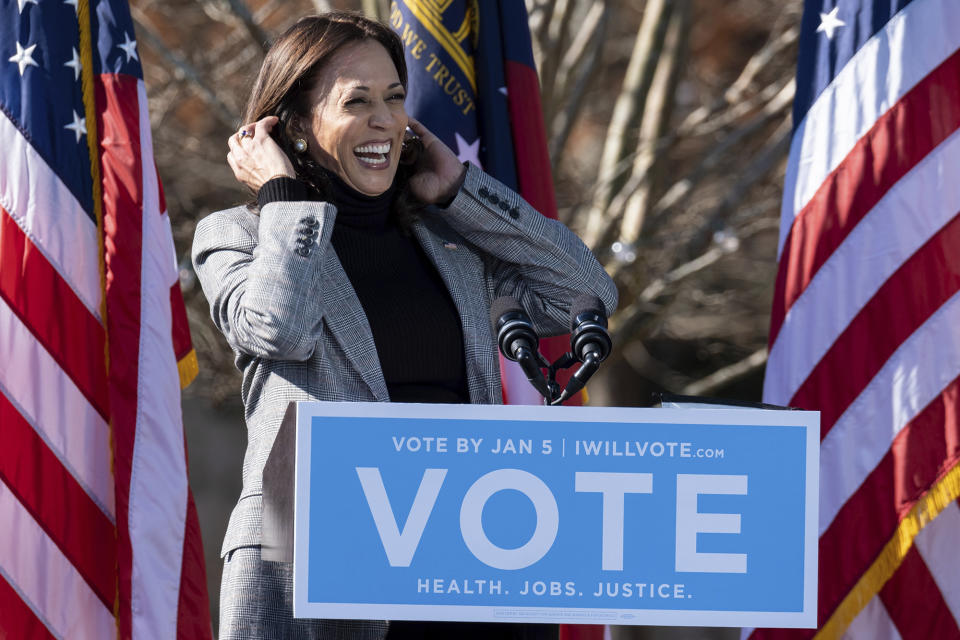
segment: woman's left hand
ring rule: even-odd
[[[409,121],[409,128],[422,139],[423,151],[416,165],[416,171],[411,177],[409,182],[412,193],[420,200],[428,204],[446,203],[454,197],[461,187],[466,173],[466,169],[451,150],[436,136],[418,121],[411,117]]]

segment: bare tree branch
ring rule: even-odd
[[[600,161],[598,176],[598,188],[582,234],[587,246],[593,246],[602,233],[609,203],[613,196],[626,178],[618,170],[624,159],[636,145],[637,133],[644,115],[647,94],[653,81],[657,60],[665,40],[671,4],[666,0],[649,0],[645,7],[644,14],[624,80],[613,111]]]
[[[677,267],[663,276],[653,281],[644,289],[639,298],[644,301],[652,301],[661,296],[672,285],[716,263],[719,259],[737,249],[728,246],[723,245],[712,247],[696,258]]]
[[[699,108],[691,112],[678,128],[678,134],[685,135],[693,133],[714,114],[728,105],[739,103],[745,99],[745,94],[758,75],[763,70],[779,55],[786,49],[796,43],[799,35],[799,25],[792,25],[777,36],[772,35],[765,45],[750,58],[737,78],[724,92],[721,96],[710,105]]]
[[[631,178],[639,178],[639,185],[627,199],[619,232],[619,239],[633,244],[639,240],[649,206],[650,195],[656,176],[658,168],[664,164],[665,154],[659,153],[659,141],[663,139],[674,105],[675,88],[682,61],[685,57],[686,41],[690,17],[690,2],[686,0],[675,0],[662,54],[659,60],[653,82],[647,97],[646,114],[641,129],[638,153],[634,162]]]
[[[572,42],[566,46],[559,63],[556,67],[556,79],[553,91],[549,96],[544,92],[544,99],[545,103],[555,102],[559,104],[566,99],[571,75],[589,56],[602,25],[600,24],[607,14],[609,9],[607,0],[593,0],[582,19]],[[554,116],[544,115],[549,122]]]
[[[727,158],[734,148],[744,140],[763,129],[775,117],[782,117],[792,103],[795,90],[795,82],[791,79],[780,92],[764,106],[760,113],[725,136],[710,149],[703,154],[702,159],[690,174],[672,185],[651,209],[651,232],[663,224],[671,211],[679,207],[692,192],[699,181]]]
[[[548,30],[549,46],[545,53],[540,71],[540,81],[546,121],[552,120],[552,114],[556,100],[554,88],[556,80],[557,69],[563,56],[563,52],[569,44],[568,40],[569,24],[575,8],[575,0],[559,0]]]
[[[719,245],[709,248],[706,252],[694,259],[681,265],[651,282],[635,299],[627,308],[620,311],[610,321],[610,334],[615,344],[619,343],[630,335],[630,330],[643,315],[649,315],[659,307],[652,303],[671,287],[680,281],[712,265],[736,249],[729,246]]]
[[[652,355],[641,340],[633,340],[624,346],[621,353],[623,360],[633,368],[637,373],[646,378],[657,381],[663,387],[669,389],[681,388],[690,382],[690,377],[674,369]]]
[[[709,136],[726,127],[735,125],[736,121],[772,102],[775,106],[784,96],[789,96],[786,106],[792,103],[793,89],[789,86],[793,81],[792,77],[777,79],[757,92],[734,103],[724,110],[707,119],[691,130],[682,132],[678,129],[677,135],[696,136]]]
[[[708,376],[686,386],[679,392],[683,395],[711,395],[726,386],[746,377],[765,365],[768,358],[768,349],[764,347],[754,352],[745,359],[717,370]]]
[[[786,117],[771,137],[770,141],[743,170],[740,177],[728,190],[722,201],[707,218],[707,223],[700,228],[687,244],[686,255],[694,255],[706,245],[715,232],[723,226],[726,219],[741,202],[751,187],[766,176],[786,155],[789,149],[792,127],[790,119]]]
[[[221,56],[210,56],[215,60],[224,60],[217,67],[218,72],[225,75],[234,73],[240,70],[256,69],[259,64],[259,60],[262,55],[262,51],[254,44],[244,38],[245,44],[241,46],[240,52],[230,56],[225,59]]]
[[[242,0],[198,0],[206,13],[216,20],[227,23],[228,17],[242,26],[252,41],[265,53],[269,47],[270,38],[268,33],[260,27],[247,7]]]
[[[737,253],[752,236],[770,229],[770,225],[753,222],[736,233],[711,246],[698,256],[681,264],[647,284],[626,308],[619,310],[610,320],[610,333],[614,344],[621,344],[630,339],[641,323],[655,318],[666,306],[656,301],[663,296],[676,291],[679,283],[713,266],[723,258]],[[623,265],[610,274],[615,278],[619,275],[619,271],[630,265]]]
[[[132,12],[137,16],[134,21],[137,33],[165,60],[172,66],[174,75],[187,81],[206,102],[212,107],[213,115],[229,129],[236,128],[240,117],[221,100],[201,77],[198,71],[184,59],[171,51],[155,33],[142,20],[143,16],[135,8]]]
[[[267,32],[262,29],[249,10],[243,0],[226,0],[232,11],[238,18],[252,39],[261,47],[264,52],[268,51],[271,38]]]
[[[566,97],[561,101],[565,103],[563,110],[555,116],[551,125],[551,135],[549,143],[549,149],[552,166],[556,169],[559,157],[565,147],[575,121],[582,107],[587,88],[601,59],[607,30],[609,10],[606,0],[600,0],[591,7],[591,15],[595,7],[600,9],[596,24],[590,28],[590,39],[588,56],[582,65],[572,88],[567,91],[566,84],[568,78],[564,77],[565,85],[562,90]]]
[[[544,58],[549,48],[549,28],[551,20],[557,0],[544,0],[537,5],[535,12],[533,12],[535,25],[531,25],[532,29],[533,42],[535,43],[535,51],[539,52],[539,56],[537,60],[538,68],[541,68],[545,61]]]

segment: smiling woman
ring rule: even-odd
[[[599,295],[610,314],[616,305],[616,289],[585,245],[560,223],[543,217],[513,192],[472,165],[462,165],[450,149],[404,111],[407,77],[401,40],[385,26],[349,12],[303,18],[277,39],[264,60],[246,111],[246,125],[228,139],[228,161],[238,180],[256,194],[256,202],[212,214],[198,224],[193,249],[194,263],[214,320],[232,347],[243,376],[242,390],[248,434],[241,497],[231,516],[223,547],[220,638],[383,638],[389,631],[386,621],[305,620],[292,618],[292,569],[286,564],[261,560],[262,470],[290,401],[497,403],[502,401],[496,343],[488,323],[491,301],[502,295],[516,296],[542,336],[565,332],[572,301],[585,291]],[[510,625],[460,626],[401,623],[390,625],[389,637],[541,637],[557,631]]]
[[[323,69],[309,97],[313,108],[305,136],[312,157],[322,166],[334,172],[350,187],[366,195],[375,196],[384,193],[392,184],[400,153],[403,134],[409,122],[404,107],[405,89],[386,49],[377,41],[361,41],[350,45],[337,52]]]

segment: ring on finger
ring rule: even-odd
[[[246,129],[242,129],[239,133],[238,135],[238,139],[242,141],[245,137],[253,137],[253,133],[250,131]]]

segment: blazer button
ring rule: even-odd
[[[296,249],[295,252],[299,255],[303,257],[305,257],[309,256],[310,252],[310,250],[306,247],[305,246],[301,246]]]
[[[310,238],[301,236],[295,239],[295,242],[299,245],[306,247],[313,243]]]
[[[300,223],[311,227],[315,227],[319,226],[319,222],[317,220],[314,216],[305,216],[299,220]]]
[[[498,205],[501,210],[506,211],[509,209],[509,204],[505,201],[501,200],[498,204]]]
[[[480,187],[478,191],[478,193],[481,197],[485,198],[489,195],[489,191],[484,187]]]
[[[518,219],[520,215],[519,211],[517,207],[514,207],[510,209],[509,213],[510,217],[514,219]]]
[[[499,203],[499,199],[495,194],[491,194],[488,199],[491,204],[496,205]]]

